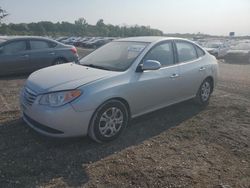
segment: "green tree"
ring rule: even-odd
[[[99,36],[107,36],[109,32],[109,30],[107,26],[105,24],[103,19],[101,19],[97,21],[96,26],[97,32]]]
[[[2,24],[0,27],[0,35],[33,35],[50,36],[54,37],[63,36],[97,36],[120,37],[143,36],[155,35],[153,36],[159,35],[163,35],[163,32],[159,30],[150,28],[149,26],[141,26],[137,25],[133,26],[126,26],[128,25],[121,26],[109,24],[105,24],[103,19],[98,20],[98,21],[95,25],[91,25],[87,23],[87,22],[84,18],[80,18],[73,23],[65,22],[60,22],[54,23],[47,21],[43,21],[35,23],[25,23],[15,24],[11,23],[7,24]]]
[[[0,7],[0,22],[1,24],[1,20],[5,17],[9,15],[6,10],[5,10]]]
[[[79,18],[79,19],[75,21],[76,28],[80,35],[85,35],[86,33],[86,32],[88,25],[87,21],[83,18]]]

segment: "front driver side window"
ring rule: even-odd
[[[160,62],[162,66],[162,67],[172,65],[174,64],[174,56],[172,47],[172,43],[170,42],[166,42],[168,43],[165,43],[158,45],[151,50],[150,49],[149,53],[145,56],[144,61],[149,60],[155,60]]]

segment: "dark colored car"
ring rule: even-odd
[[[82,39],[77,41],[72,44],[77,47],[81,47],[83,43],[91,39],[91,37],[86,37],[82,38]]]
[[[4,38],[0,38],[0,76],[4,75],[20,73],[25,73],[32,72],[39,69],[53,65],[65,63],[70,62],[78,62],[78,57],[77,50],[74,46],[66,45],[50,39],[39,37],[6,37]]]
[[[86,47],[90,48],[94,48],[95,49],[100,47],[103,46],[103,45],[108,43],[112,41],[111,39],[98,39],[92,42],[87,44]]]
[[[89,38],[89,39],[82,42],[81,41],[81,45],[79,46],[83,47],[87,47],[89,43],[91,43],[97,40],[99,40],[99,37],[93,37]]]
[[[56,41],[61,42],[64,40],[68,39],[70,37],[59,37],[55,39]]]

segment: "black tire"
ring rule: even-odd
[[[101,105],[96,111],[92,118],[89,128],[88,135],[95,141],[99,143],[101,143],[111,141],[117,138],[123,131],[126,127],[128,123],[129,119],[129,115],[128,110],[125,104],[124,105],[121,101],[113,99],[115,100],[110,100]]]
[[[66,63],[67,61],[63,58],[58,58],[54,60],[53,65],[57,65]]]
[[[200,105],[205,106],[209,104],[209,100],[211,95],[213,86],[212,85],[212,81],[209,79],[205,79],[202,83],[196,95],[195,101]]]

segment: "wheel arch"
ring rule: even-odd
[[[125,105],[126,109],[127,107],[128,115],[128,121],[130,121],[131,117],[130,107],[128,102],[123,98],[119,97],[114,97],[106,100],[97,107],[92,115],[92,116],[89,123],[88,128],[88,134],[91,138],[100,143],[102,142],[98,141],[98,139],[96,139],[96,135],[95,137],[92,131],[92,123],[96,113],[97,113],[98,109],[104,105],[106,103],[110,101],[115,100],[120,102]]]
[[[57,60],[62,60],[66,62],[68,62],[67,58],[60,56],[58,57],[57,57],[53,60],[52,65],[54,65]]]
[[[94,116],[98,109],[106,103],[113,100],[116,100],[122,103],[123,104],[124,104],[128,111],[128,116],[130,120],[131,118],[131,111],[129,103],[124,98],[120,97],[112,97],[114,98],[110,98],[106,100],[99,105],[98,106],[95,110],[93,114],[92,115],[90,122],[90,125],[92,121]]]
[[[130,120],[131,117],[131,112],[129,103],[127,102],[128,101],[123,98],[119,97],[114,97],[116,98],[113,98],[106,101],[113,100],[117,100],[124,104],[126,107],[128,111],[128,116]]]
[[[214,90],[214,78],[211,76],[209,76],[204,79],[205,80],[209,80],[211,84],[212,88],[211,94]]]

